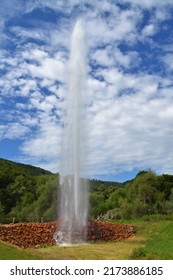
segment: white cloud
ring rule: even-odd
[[[146,37],[147,36],[153,36],[154,35],[156,31],[156,26],[155,28],[154,24],[151,24],[151,23],[147,25],[143,28],[142,32],[142,36]]]
[[[62,82],[64,81],[65,67],[65,66],[61,61],[57,60],[54,58],[46,58],[42,61],[41,65],[37,66],[32,64],[33,65],[28,65],[28,68],[30,72],[33,77],[45,78],[49,78],[54,80],[58,80]]]
[[[167,6],[172,5],[172,0],[164,0],[166,1],[158,0],[139,0],[141,1],[135,0],[123,0],[124,3],[128,3],[132,5],[141,6],[143,8],[145,8],[150,9],[154,7],[161,8]]]
[[[98,76],[101,74],[105,81],[100,81],[92,79],[89,80],[89,91],[92,92],[92,104],[89,109],[88,123],[89,147],[89,168],[91,176],[100,175],[111,173],[113,174],[125,171],[130,171],[136,168],[142,169],[152,167],[157,171],[170,170],[172,164],[170,160],[166,163],[165,156],[170,158],[171,148],[171,142],[173,131],[171,124],[173,120],[173,107],[170,103],[173,93],[173,88],[171,87],[171,80],[154,75],[149,75],[145,73],[135,74],[126,74],[114,68],[110,69],[102,69],[97,72]],[[122,96],[118,97],[119,92],[122,92]]]
[[[168,71],[173,71],[173,52],[165,54],[162,58],[163,63],[164,61],[165,66]]]
[[[1,125],[1,136],[4,140],[5,138],[10,139],[15,139],[22,138],[28,134],[30,130],[29,129],[27,126],[24,126],[19,123],[10,123],[7,125]]]
[[[6,128],[6,126],[5,125],[1,125],[0,123],[0,140],[4,138],[4,132]]]
[[[39,119],[30,115],[28,115],[30,114],[25,112],[25,114],[23,115],[21,120],[20,121],[22,125],[33,128],[34,127],[39,125]]]
[[[86,28],[88,35],[89,41],[88,39],[89,47],[101,46],[107,44],[115,44],[115,45],[121,41],[124,41],[129,44],[133,44],[136,40],[136,35],[137,25],[142,15],[141,14],[140,10],[137,9],[133,10],[134,9],[126,11],[120,9],[118,13],[113,13],[108,21],[104,18],[99,16],[88,19],[86,15]],[[96,27],[99,26],[99,28]]]
[[[173,153],[171,151],[171,145],[173,130],[171,124],[173,115],[171,113],[173,110],[173,106],[170,106],[168,101],[158,100],[154,100],[149,102],[145,99],[145,95],[137,96],[134,95],[116,100],[102,101],[98,111],[96,111],[96,115],[92,116],[92,120],[89,124],[90,146],[90,173],[93,169],[96,174],[103,174],[121,172],[124,170],[132,170],[137,167],[140,168],[146,168],[153,167],[158,170],[163,169],[162,164],[162,159]],[[164,169],[170,168],[170,162],[166,164],[164,159]]]
[[[41,49],[37,48],[31,48],[29,51],[29,49],[25,51],[25,49],[22,53],[22,55],[23,59],[32,60],[35,62],[41,63],[39,62],[43,61],[41,60],[46,58],[48,57],[48,53],[43,50],[40,48]]]
[[[47,117],[46,114],[42,114],[42,118],[39,131],[37,133],[34,137],[30,139],[26,139],[21,149],[23,153],[30,156],[30,157],[34,157],[36,160],[38,159],[47,161],[54,160],[59,158],[60,151],[61,135],[61,131],[62,129],[60,125],[53,119]]]
[[[117,47],[115,47],[107,46],[107,47],[99,49],[90,54],[91,56],[91,58],[95,64],[98,64],[105,67],[115,67],[116,65],[127,68],[132,65],[132,61],[133,62],[133,66],[139,65],[138,64],[140,60],[138,57],[138,53],[134,51],[131,51],[124,53]],[[135,64],[134,62],[135,60]]]
[[[46,30],[43,30],[39,28],[32,30],[34,29],[29,29],[17,26],[13,27],[12,28],[11,26],[10,31],[14,34],[19,38],[20,38],[20,42],[25,42],[29,40],[27,39],[34,39],[44,41],[44,40],[47,41],[46,32]]]
[[[102,49],[99,49],[94,52],[92,56],[92,58],[95,62],[95,63],[106,66],[110,66],[113,65],[114,61],[113,56],[110,56],[109,52],[110,51],[106,48]]]

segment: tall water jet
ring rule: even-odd
[[[87,67],[86,60],[86,49],[85,34],[82,21],[78,19],[73,31],[71,41],[71,50],[69,62],[68,84],[68,88],[65,105],[66,105],[65,112],[66,110],[65,120],[61,162],[60,173],[60,194],[59,199],[60,203],[59,216],[59,226],[56,238],[57,243],[78,243],[85,242],[86,238],[87,230],[88,202],[88,192],[86,180],[84,179],[85,175],[85,171],[84,164],[86,159],[85,148],[86,139],[85,132],[85,122],[86,114],[85,110],[86,92],[86,71]]]

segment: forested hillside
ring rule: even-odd
[[[45,218],[50,219],[56,218],[55,213],[52,212],[53,217],[51,214],[51,209],[56,206],[57,181],[58,175],[53,174],[49,171],[36,167],[29,165],[18,163],[3,159],[0,159],[0,221],[11,222],[14,217],[18,221],[23,221],[30,220],[39,221],[43,214],[45,215]]]
[[[41,168],[30,165],[19,163],[18,163],[8,160],[0,158],[0,170],[1,172],[5,172],[9,173],[8,176],[16,176],[18,174],[26,174],[36,176],[36,175],[51,174],[51,172],[49,171],[47,171]]]
[[[173,175],[164,174],[160,176],[158,176],[150,170],[148,171],[140,171],[134,179],[125,183],[110,182],[106,182],[98,180],[89,180],[90,189],[89,190],[89,219],[128,219],[142,217],[146,215],[159,214],[173,214]],[[6,160],[0,158],[0,223],[11,223],[15,217],[15,222],[38,221],[52,221],[57,219],[57,208],[59,204],[57,200],[59,181],[59,175],[50,172],[40,168],[28,165],[21,164]]]

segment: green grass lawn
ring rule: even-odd
[[[68,247],[59,246],[55,246],[33,249],[22,249],[16,246],[0,242],[0,259],[14,259],[46,259],[71,260],[69,259],[78,260],[92,260],[106,260],[135,259],[156,259],[160,260],[164,259],[166,260],[170,259],[173,260],[173,221],[169,220],[145,221],[141,220],[131,221],[136,228],[136,233],[134,237],[132,237],[125,241],[117,242],[103,242],[89,243],[85,245],[80,245]]]
[[[138,238],[134,237],[122,242],[104,242],[90,243],[83,245],[79,245],[66,247],[60,246],[53,246],[34,249],[22,249],[16,246],[0,242],[0,260],[11,259],[15,260],[22,259],[39,259],[70,260],[90,260],[94,259],[97,260],[101,260],[128,259],[130,254],[132,253],[134,248],[141,247],[143,241]]]
[[[35,253],[32,249],[30,253],[30,250],[28,250],[22,249],[17,246],[5,243],[5,242],[0,241],[0,260],[33,260],[40,259],[40,258],[36,251]]]
[[[81,245],[66,247],[60,246],[54,246],[47,248],[42,248],[38,249],[39,253],[43,256],[47,257],[47,259],[66,259],[81,260],[79,259],[86,260],[103,260],[128,259],[129,255],[133,252],[133,249],[141,246],[142,245],[141,240],[134,238],[132,238],[127,241],[121,242],[102,242],[90,243],[85,245]]]
[[[137,228],[137,236],[140,236],[146,239],[146,242],[144,247],[134,249],[132,255],[131,253],[131,258],[134,259],[148,259],[169,260],[173,260],[173,221],[162,221],[158,222],[146,222],[138,225]]]

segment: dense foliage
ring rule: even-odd
[[[50,172],[40,168],[28,165],[21,164],[2,159],[0,159],[0,222],[12,222],[13,218],[17,221],[39,221],[42,219],[51,220],[56,219],[57,193],[58,175],[53,174]]]
[[[89,212],[89,217],[93,219],[129,219],[141,217],[154,214],[173,214],[173,175],[164,175],[158,176],[150,170],[139,172],[134,179],[123,184],[114,182],[106,182],[98,180],[90,180],[90,186],[89,199],[90,203]],[[58,186],[59,176],[43,169],[27,165],[12,162],[4,159],[0,159],[0,223],[10,223],[15,220],[20,222],[31,221],[52,221],[57,219],[57,208],[59,203],[57,202]]]
[[[153,171],[148,171],[143,171],[138,173],[135,179],[132,180],[127,183],[124,188],[117,188],[111,192],[109,196],[101,201],[100,200],[99,207],[106,210],[96,214],[104,214],[102,218],[113,219],[131,219],[141,217],[146,215],[161,214],[169,214],[173,213],[173,175],[166,175],[156,176]],[[97,201],[96,195],[99,199],[100,195],[98,192],[93,194],[95,197],[95,201]]]

